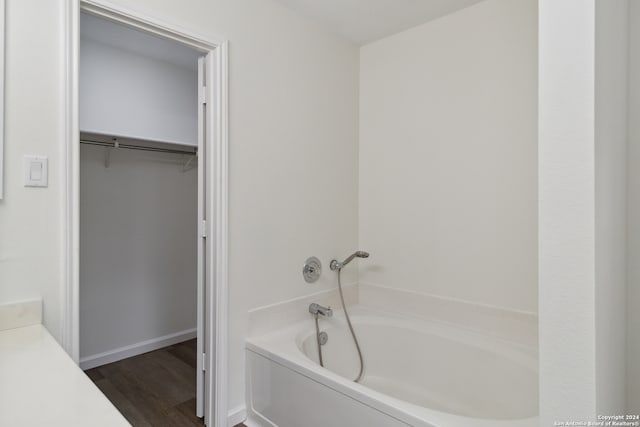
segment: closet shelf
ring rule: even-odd
[[[186,150],[182,149],[181,150],[165,148],[151,147],[140,146],[131,144],[127,144],[116,142],[109,142],[93,141],[85,139],[81,139],[79,143],[83,144],[101,146],[111,148],[118,148],[136,150],[157,152],[177,154],[181,154],[194,155],[197,153],[197,149]]]
[[[119,148],[132,150],[136,150],[177,154],[193,155],[197,154],[197,147],[188,146],[179,144],[168,143],[157,141],[151,141],[132,138],[110,136],[99,134],[95,134],[81,133],[80,138],[80,144],[99,146],[110,148]]]

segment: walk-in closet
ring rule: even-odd
[[[80,364],[90,377],[133,425],[154,425],[154,419],[172,418],[176,425],[197,425],[203,413],[202,390],[202,338],[197,332],[202,313],[201,285],[205,271],[202,237],[199,232],[203,216],[203,164],[198,152],[202,150],[203,106],[202,99],[204,54],[177,42],[84,12],[81,16],[79,103],[80,154]]]

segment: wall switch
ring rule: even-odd
[[[40,156],[24,156],[24,187],[48,187],[48,158]]]

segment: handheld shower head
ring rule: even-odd
[[[368,252],[359,250],[355,252],[348,257],[342,262],[338,262],[337,260],[332,260],[330,264],[331,271],[332,270],[337,270],[341,269],[349,263],[355,258],[367,258],[371,255]]]

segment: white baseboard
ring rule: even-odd
[[[105,352],[80,358],[80,368],[86,370],[141,354],[185,341],[196,338],[196,328],[187,330],[144,341]]]
[[[228,416],[228,420],[227,427],[234,427],[239,424],[245,422],[247,417],[246,408],[243,404],[229,411]]]
[[[259,423],[254,420],[248,418],[248,419],[244,421],[245,426],[250,427],[264,427],[264,425]]]
[[[247,417],[243,423],[246,427],[279,427],[259,414],[254,414],[252,415],[247,415]]]

